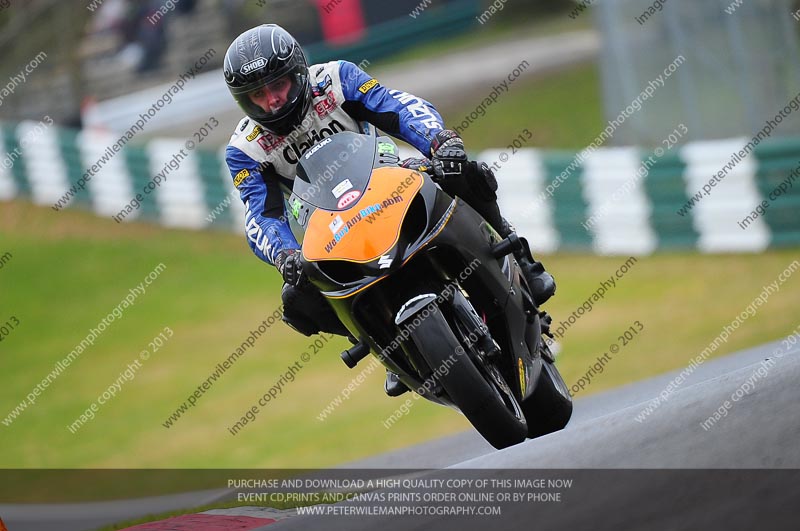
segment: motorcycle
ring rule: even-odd
[[[389,138],[341,132],[320,140],[301,157],[289,202],[291,230],[302,245],[302,265],[307,277],[321,291],[351,335],[352,348],[342,352],[341,358],[350,369],[371,353],[409,389],[432,401],[459,410],[491,445],[499,449],[562,429],[572,416],[572,400],[543,335],[549,335],[550,316],[538,309],[513,254],[522,251],[523,241],[513,233],[505,240],[463,200],[449,196],[436,183],[429,169],[410,170],[399,166],[398,146]]]

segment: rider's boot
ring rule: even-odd
[[[533,299],[537,306],[541,306],[555,294],[556,288],[554,277],[548,272],[544,268],[542,263],[534,259],[531,252],[529,244],[526,238],[519,237],[522,247],[520,251],[515,252],[515,257],[530,288]],[[513,227],[503,218],[503,222],[508,230],[505,234],[500,233],[504,238],[514,231]]]
[[[533,258],[527,238],[520,237],[522,249],[514,253],[521,270],[531,290],[532,297],[537,306],[541,306],[555,294],[556,286],[553,276],[546,271],[542,263]],[[494,205],[485,205],[483,215],[496,230],[502,238],[506,238],[515,231],[514,227],[500,214],[499,207],[495,201]]]

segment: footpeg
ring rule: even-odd
[[[370,354],[370,347],[365,341],[361,340],[351,348],[343,351],[340,356],[347,367],[352,369],[363,359]]]
[[[491,246],[491,254],[497,259],[512,253],[518,253],[524,250],[522,240],[518,237],[516,233],[512,232],[503,240]]]
[[[397,397],[409,391],[409,389],[399,378],[396,374],[390,371],[387,371],[384,389],[387,395],[391,397]]]

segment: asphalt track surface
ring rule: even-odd
[[[573,477],[575,485],[561,503],[504,505],[501,517],[410,516],[402,519],[389,516],[302,516],[270,526],[270,531],[325,529],[329,531],[379,529],[386,531],[424,529],[485,529],[491,525],[506,529],[637,529],[658,530],[695,529],[797,529],[800,512],[800,471],[800,348],[783,351],[779,342],[701,364],[661,406],[640,423],[636,418],[647,403],[664,390],[680,371],[643,381],[576,402],[574,418],[563,431],[500,451],[491,451],[469,458],[480,449],[469,433],[359,463],[368,467],[450,466],[450,471],[429,472],[428,477],[455,477],[454,469],[463,470],[464,475],[496,479],[524,477],[521,469],[569,469],[548,477]],[[705,430],[701,425],[728,400],[727,416]],[[749,381],[748,394],[738,391]],[[756,381],[753,375],[767,373]],[[761,363],[768,358],[776,363]]]
[[[520,469],[538,469],[553,477],[573,478],[574,484],[560,503],[503,505],[501,517],[407,516],[296,516],[263,528],[270,531],[319,529],[342,530],[484,529],[491,525],[505,529],[773,529],[796,529],[800,498],[800,386],[800,347],[782,350],[780,341],[700,364],[660,406],[641,422],[636,418],[650,400],[659,395],[681,370],[576,400],[573,418],[564,431],[496,452],[474,433],[464,433],[346,465],[341,468],[430,469],[415,478],[476,477],[499,479],[530,476]],[[218,491],[139,500],[71,506],[0,505],[0,514],[10,531],[80,531],[139,515],[190,506],[189,502],[206,502],[222,498],[225,492]],[[700,425],[728,400],[727,415],[707,430]],[[749,382],[748,392],[731,402],[731,398]]]

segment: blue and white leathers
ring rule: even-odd
[[[428,157],[432,140],[436,132],[443,129],[443,120],[434,107],[425,100],[401,91],[387,89],[353,63],[344,60],[309,66],[309,73],[313,91],[312,104],[298,127],[286,137],[276,137],[248,118],[240,120],[226,150],[226,160],[234,183],[246,208],[245,230],[249,246],[259,258],[272,265],[279,251],[300,248],[287,223],[285,200],[291,191],[296,165],[307,150],[321,139],[342,131],[365,132],[363,121],[371,124],[385,132],[409,143]]]

